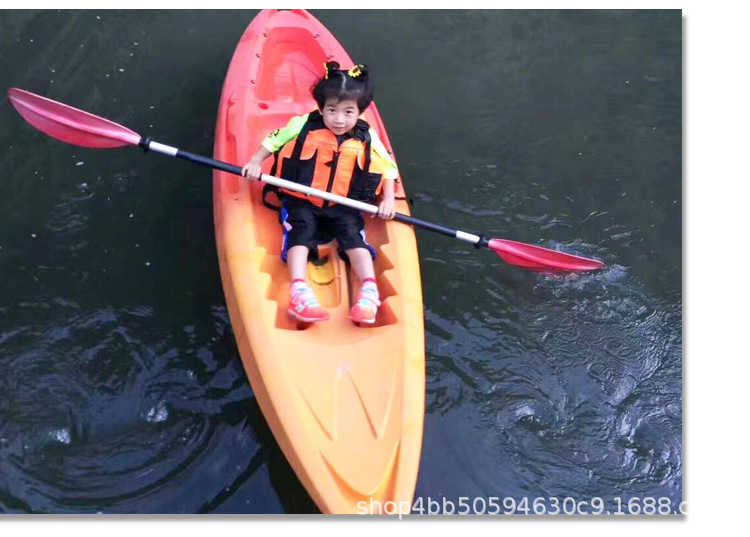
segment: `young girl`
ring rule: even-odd
[[[358,200],[373,200],[382,193],[377,215],[389,220],[395,216],[394,183],[399,171],[378,136],[360,116],[372,102],[373,92],[366,66],[358,64],[347,71],[340,70],[338,62],[326,62],[324,76],[310,89],[319,109],[291,119],[285,128],[277,130],[266,138],[242,171],[243,175],[257,181],[261,174],[261,162],[275,153],[272,175]],[[287,263],[291,277],[289,315],[305,323],[328,320],[329,316],[306,283],[306,266],[310,250],[317,251],[317,231],[327,232],[337,240],[340,250],[345,252],[357,276],[363,282],[356,302],[350,310],[350,320],[359,323],[374,324],[380,300],[373,267],[374,250],[365,242],[364,221],[358,210],[282,188],[282,218],[285,234],[282,257]]]

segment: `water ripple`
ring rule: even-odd
[[[180,344],[155,332],[153,307],[81,309],[59,299],[42,310],[31,304],[15,307],[19,319],[18,308],[37,310],[36,321],[23,328],[2,329],[0,336],[3,346],[2,364],[5,374],[0,382],[0,472],[4,476],[0,488],[0,510],[47,512],[136,512],[140,509],[158,513],[158,505],[149,502],[149,498],[166,498],[180,493],[170,490],[183,480],[195,480],[213,464],[211,452],[217,448],[217,437],[226,436],[225,412],[233,403],[246,402],[251,395],[243,372],[236,361],[217,354],[212,350],[223,334],[216,332],[208,339],[191,327],[191,347],[180,351]],[[217,326],[228,336],[226,311],[217,307],[212,311]],[[206,495],[184,491],[194,504],[187,509],[193,512],[205,503]],[[230,433],[230,439],[248,438]],[[216,493],[227,484],[222,480]],[[248,458],[258,449],[246,451]],[[229,473],[243,472],[242,466]]]
[[[476,314],[468,315],[460,322],[449,322],[433,311],[425,311],[432,359],[428,366],[428,412],[465,423],[463,436],[453,446],[467,475],[487,494],[508,485],[507,460],[518,487],[544,494],[613,497],[622,494],[653,494],[655,488],[674,499],[681,498],[681,354],[681,307],[653,298],[629,277],[627,269],[616,265],[594,274],[536,274],[530,291],[520,294],[509,289],[485,294]],[[495,440],[479,456],[473,443],[464,440],[491,429]],[[477,313],[492,310],[493,302],[505,314],[502,323]]]

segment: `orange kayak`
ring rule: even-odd
[[[280,260],[281,232],[277,213],[262,204],[262,183],[214,170],[214,212],[216,241],[224,292],[240,356],[258,403],[281,449],[317,506],[325,513],[393,512],[398,507],[412,504],[422,445],[425,391],[424,323],[419,261],[414,230],[408,225],[365,216],[367,240],[376,250],[375,270],[382,302],[375,325],[365,327],[355,326],[347,317],[361,284],[338,256],[334,242],[318,247],[323,265],[308,264],[308,282],[332,318],[326,322],[303,326],[287,316],[289,277],[286,265]],[[286,124],[291,116],[311,112],[316,106],[308,90],[322,73],[324,62],[332,58],[346,68],[354,63],[330,32],[306,10],[263,10],[248,26],[235,50],[222,90],[215,135],[214,158],[239,165],[246,163],[266,135]],[[363,115],[389,149],[391,145],[374,102]],[[396,210],[408,215],[409,209],[400,178],[396,190]],[[263,173],[270,173],[271,157],[264,164]]]

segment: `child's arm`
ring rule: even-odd
[[[393,219],[396,213],[395,208],[395,181],[398,176],[398,168],[374,130],[370,128],[371,142],[373,152],[381,158],[386,167],[383,177],[384,179],[381,194],[381,200],[378,207],[378,216],[388,220]]]
[[[253,180],[259,180],[261,173],[261,165],[264,160],[278,150],[288,142],[297,137],[308,118],[309,114],[292,117],[284,128],[276,130],[270,134],[262,141],[261,145],[245,166],[242,169],[242,175]]]
[[[264,160],[273,153],[261,145],[250,160],[242,169],[242,175],[255,181],[259,180],[262,172],[261,165]]]
[[[382,218],[388,220],[393,219],[396,213],[395,209],[394,180],[387,179],[383,181],[382,194],[382,199],[378,207],[378,211],[377,215]]]
[[[380,157],[386,167],[384,175],[384,180],[394,180],[398,178],[398,169],[396,164],[380,139],[375,130],[371,128],[370,131],[372,151]]]

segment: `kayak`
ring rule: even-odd
[[[214,226],[222,283],[234,335],[246,374],[262,412],[280,448],[318,508],[325,513],[393,512],[395,506],[412,505],[422,448],[425,392],[424,320],[418,251],[413,227],[365,215],[367,241],[376,249],[375,270],[382,303],[374,325],[356,326],[347,317],[361,284],[338,255],[335,242],[318,246],[320,262],[308,264],[308,282],[331,317],[326,323],[302,324],[287,315],[290,282],[287,267],[280,259],[282,235],[277,213],[262,203],[263,184],[215,169],[213,188]],[[336,60],[346,69],[354,63],[333,35],[307,10],[263,10],[252,20],[237,45],[223,85],[215,131],[214,158],[244,166],[267,134],[286,125],[291,116],[304,114],[316,109],[309,89],[322,74],[324,61]],[[389,150],[391,145],[374,102],[363,115]],[[396,183],[396,211],[410,214],[401,178]],[[269,174],[273,158],[264,161],[263,172]]]

